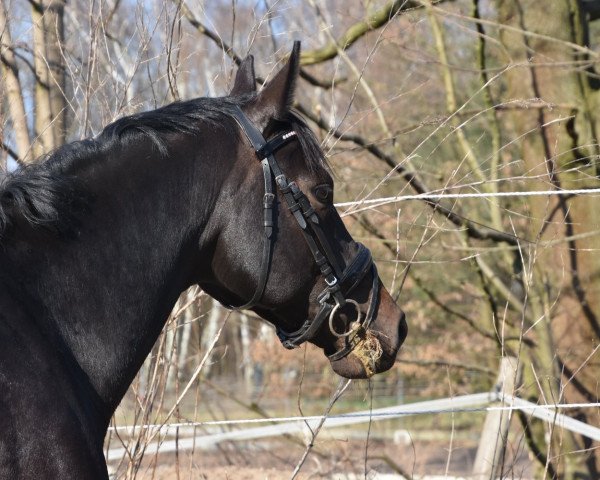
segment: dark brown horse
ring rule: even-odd
[[[257,94],[251,57],[241,64],[231,96],[175,103],[157,110],[124,118],[106,127],[98,137],[64,146],[43,161],[0,178],[0,479],[107,479],[107,471],[102,450],[103,440],[112,414],[150,350],[180,292],[196,283],[223,304],[248,307],[276,326],[285,347],[291,348],[307,340],[323,348],[337,374],[351,378],[363,378],[390,368],[406,335],[405,317],[380,283],[368,249],[352,240],[333,205],[333,183],[316,140],[302,119],[290,110],[298,71],[299,48],[297,44],[286,66]]]

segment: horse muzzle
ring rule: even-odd
[[[379,298],[378,309],[375,317],[367,329],[357,332],[353,340],[353,346],[348,355],[338,359],[330,359],[332,368],[336,373],[346,378],[364,379],[389,370],[395,363],[397,354],[407,335],[407,325],[404,312],[397,306],[386,289],[382,286],[379,292]],[[340,338],[339,342],[345,341]]]

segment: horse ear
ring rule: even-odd
[[[252,93],[256,91],[256,84],[254,66],[254,59],[252,55],[248,55],[239,65],[233,87],[230,93],[230,96],[236,96],[249,93]]]
[[[283,119],[291,107],[294,97],[296,83],[299,71],[300,51],[300,41],[295,41],[287,63],[263,88],[259,93],[253,109],[253,118],[256,123],[265,128],[270,119]]]

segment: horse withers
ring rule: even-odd
[[[195,283],[230,308],[249,308],[274,325],[285,348],[293,348],[308,340],[323,349],[336,373],[348,378],[365,378],[390,368],[407,333],[404,315],[381,285],[369,250],[352,239],[333,205],[333,182],[317,140],[305,123],[291,108],[299,67],[299,46],[297,42],[286,65],[257,93],[251,56],[241,63],[230,96],[178,102],[156,110],[123,118],[107,126],[98,137],[63,146],[44,160],[0,178],[0,479],[106,479],[108,475],[102,448],[110,418],[151,349],[180,293]]]

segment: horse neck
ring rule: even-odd
[[[53,334],[48,337],[67,346],[68,354],[87,377],[91,386],[110,414],[114,411],[156,340],[179,294],[192,283],[200,252],[198,242],[216,198],[211,192],[218,191],[219,179],[215,178],[216,166],[210,163],[222,154],[200,151],[197,142],[192,146],[181,141],[169,158],[160,156],[150,145],[139,145],[102,160],[102,167],[84,168],[78,175],[89,188],[94,199],[89,212],[81,221],[78,239],[67,241],[53,240],[30,250],[36,252],[24,255],[25,249],[19,249],[18,270],[29,273],[20,275],[20,285],[29,290],[29,297],[40,304],[41,317],[34,321]],[[213,188],[200,191],[197,186],[202,178],[211,180]]]

